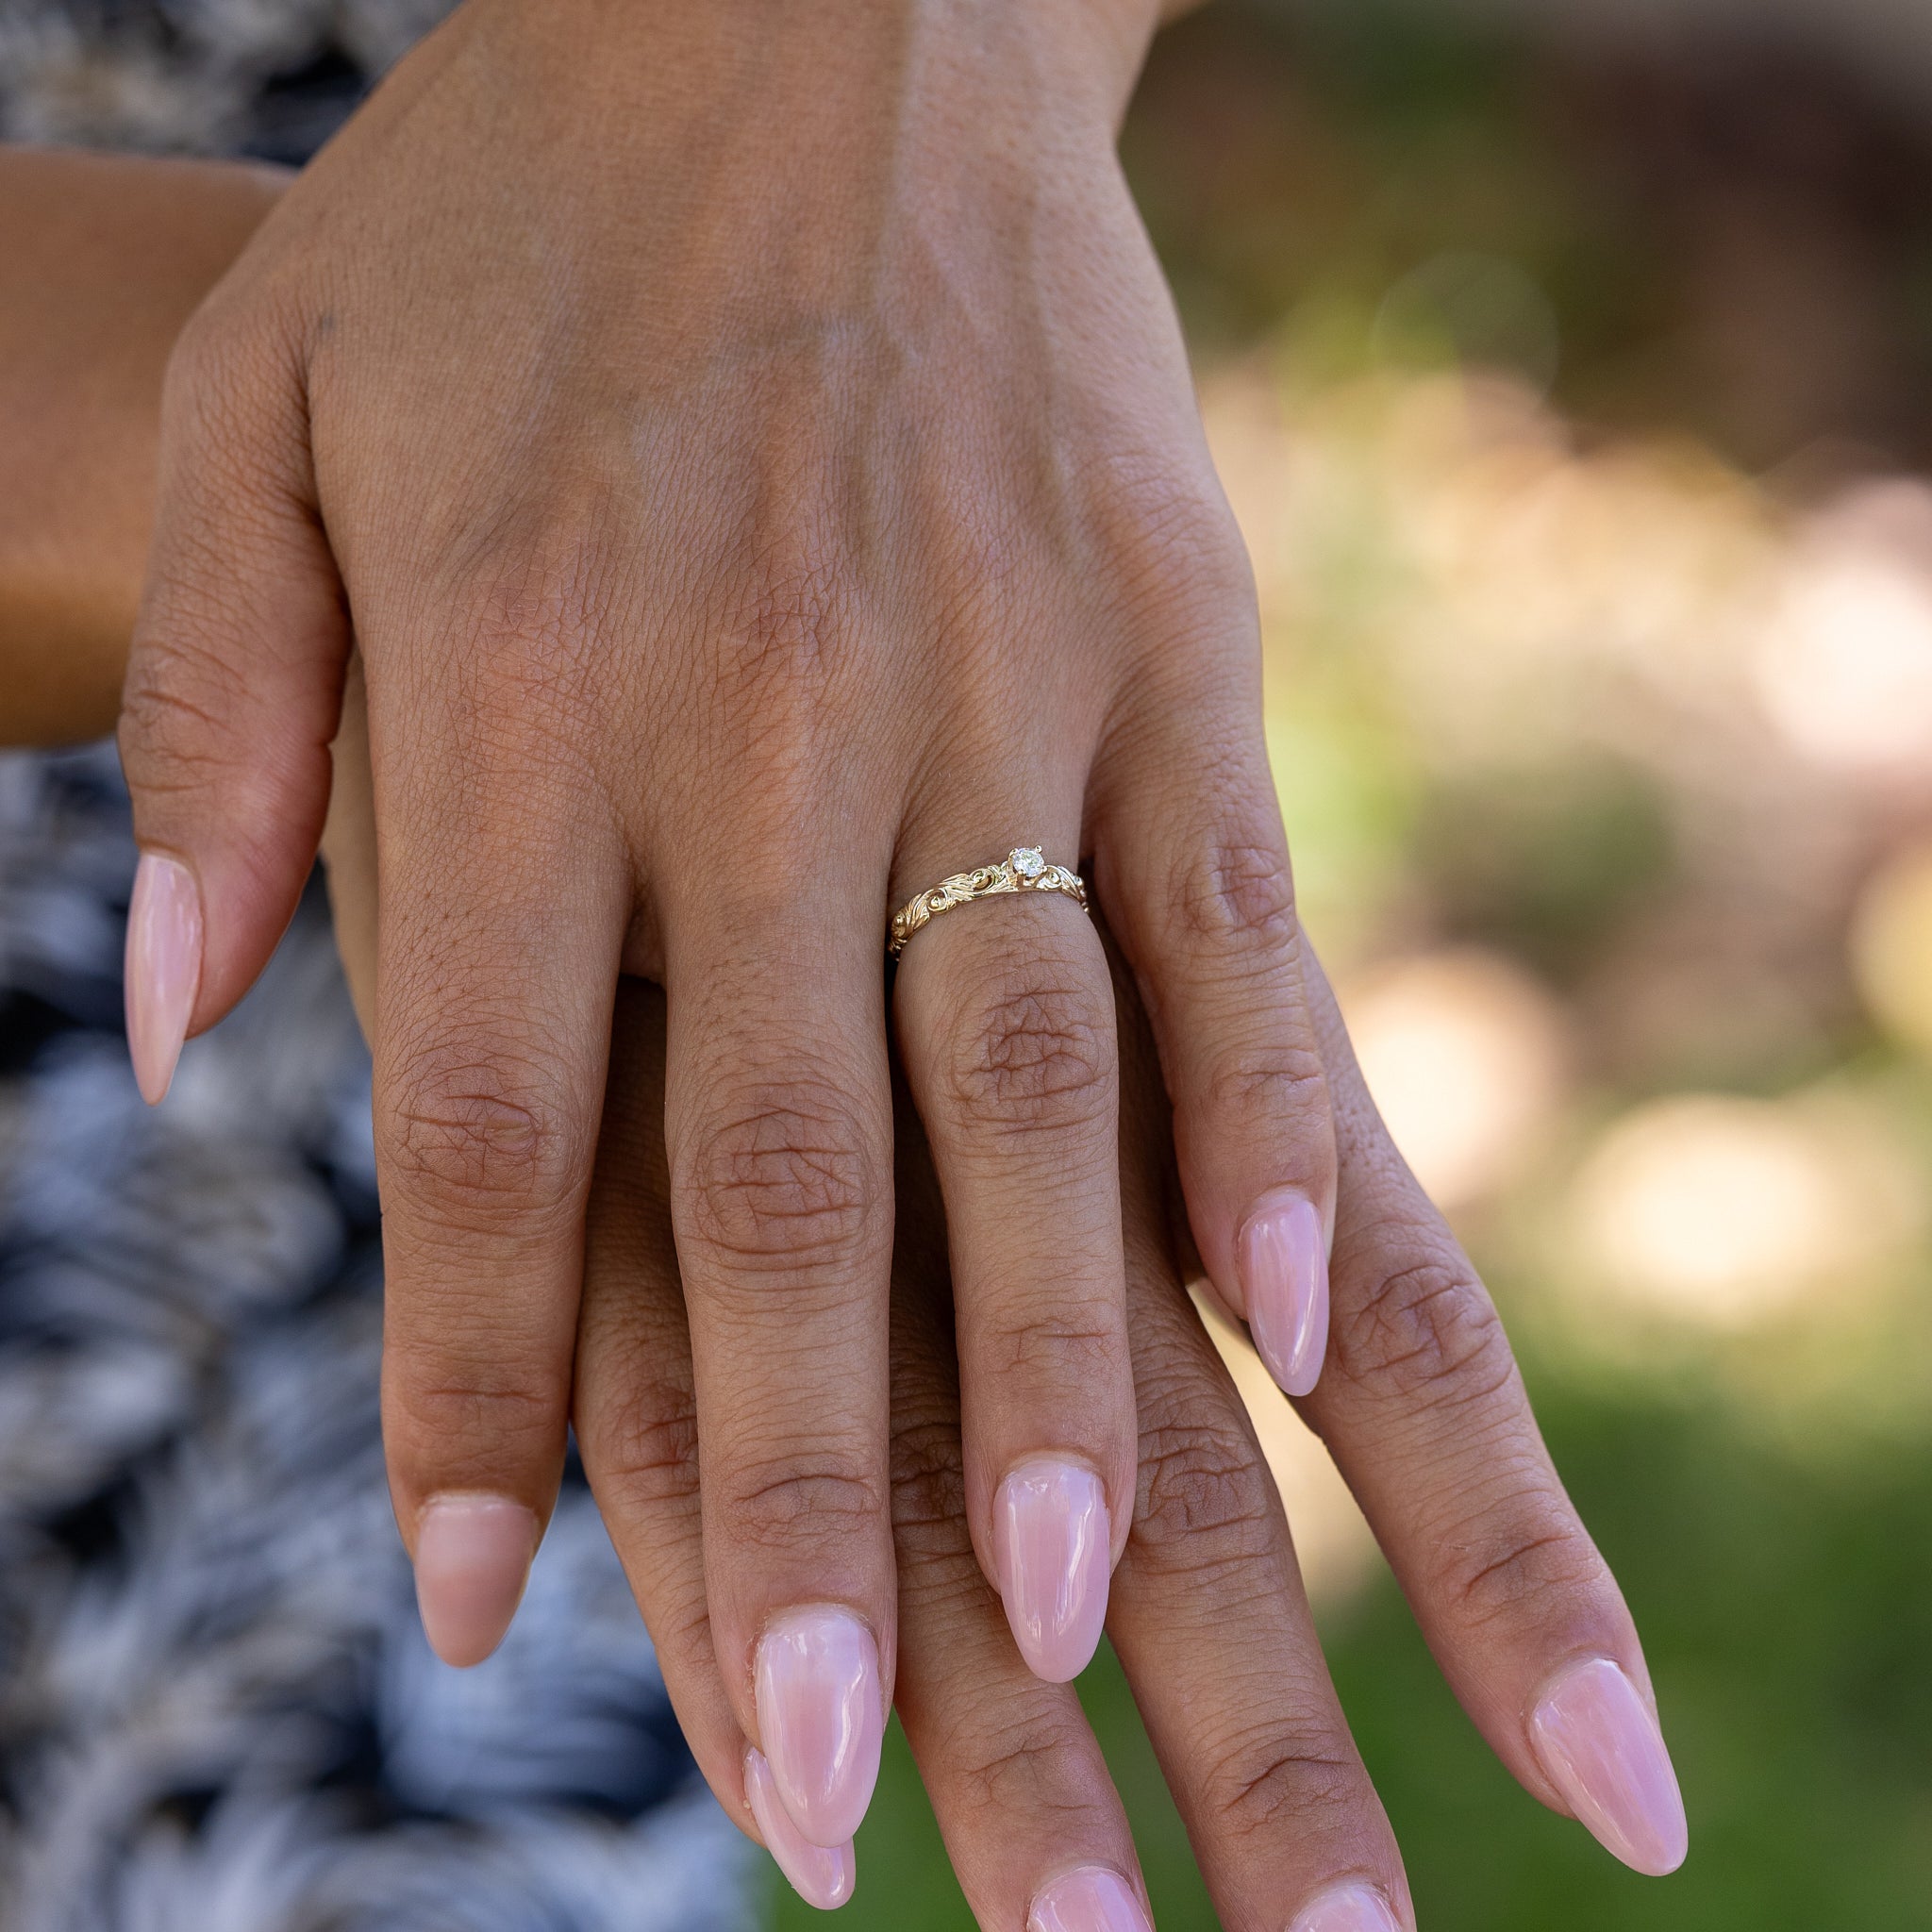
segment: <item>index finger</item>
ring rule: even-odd
[[[581,1268],[582,1224],[602,1091],[628,883],[596,800],[573,789],[514,704],[491,705],[491,639],[471,651],[463,716],[450,693],[419,688],[385,708],[379,656],[368,658],[380,870],[375,1121],[387,1274],[383,1370],[384,1439],[397,1519],[416,1564],[419,1599],[430,1642],[448,1662],[475,1664],[495,1647],[514,1610],[561,1472]]]

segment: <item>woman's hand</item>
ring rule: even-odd
[[[384,1422],[396,1504],[444,1655],[477,1656],[438,1578],[490,1574],[508,1603],[550,1507],[564,1449],[586,1202],[620,968],[668,990],[667,1154],[704,1431],[708,1595],[734,1720],[758,1727],[761,1641],[806,1613],[853,1681],[891,1685],[894,1610],[886,1437],[892,1143],[881,958],[887,913],[914,891],[1023,844],[1093,871],[1158,1033],[1195,1242],[1286,1388],[1306,1390],[1322,1362],[1335,1155],[1259,712],[1256,612],[1246,562],[1204,449],[1174,317],[1110,146],[1153,15],[1152,0],[470,0],[300,178],[185,335],[169,375],[158,532],[121,734],[144,857],[130,931],[132,1046],[146,1091],[164,1091],[180,1041],[230,1008],[274,946],[316,849],[351,629],[367,665],[384,906],[375,1111],[390,1284]],[[1036,1671],[1068,1678],[1090,1654],[1132,1507],[1135,1428],[1117,1184],[1115,1007],[1095,930],[1067,899],[1030,892],[946,917],[912,940],[895,983],[898,1039],[943,1190],[956,1290],[973,1543]],[[827,1812],[857,1823],[858,1777]]]
[[[1340,1151],[1334,1362],[1304,1411],[1321,1431],[1364,1508],[1451,1686],[1503,1761],[1535,1796],[1578,1818],[1618,1857],[1642,1873],[1670,1872],[1686,1855],[1685,1816],[1629,1613],[1551,1467],[1495,1312],[1473,1269],[1396,1152],[1364,1086],[1325,980],[1310,955],[1316,1024],[1335,1102]],[[1124,1107],[1119,1156],[1140,1443],[1131,1533],[1115,1576],[1108,1624],[1216,1903],[1229,1932],[1391,1932],[1414,1925],[1398,1852],[1328,1681],[1273,1481],[1233,1387],[1186,1294],[1168,1110],[1152,1036],[1115,953]],[[983,1925],[1040,1932],[1136,1932],[1146,1924],[1124,1816],[1074,1693],[1027,1673],[974,1558],[945,1274],[943,1208],[904,1084],[897,1086],[900,1198],[892,1298],[891,1481],[902,1628],[896,1700],[963,1886]],[[650,1628],[683,1726],[712,1790],[814,1904],[838,1904],[854,1882],[850,1845],[816,1843],[788,1808],[787,1733],[743,1728],[712,1637],[699,1479],[705,1447],[676,1251],[664,1126],[665,1008],[656,989],[620,988],[576,1344],[574,1417],[588,1475]],[[374,1019],[378,909],[360,675],[351,672],[326,845],[340,942],[365,1026]],[[875,1736],[884,1705],[853,1712],[854,1727]],[[494,1628],[511,1606],[488,1603],[481,1622]]]

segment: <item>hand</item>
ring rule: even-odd
[[[620,968],[668,990],[667,1154],[704,1436],[707,1594],[733,1720],[757,1734],[759,1643],[805,1607],[831,1607],[853,1683],[892,1683],[894,1614],[886,1438],[891,1124],[880,950],[887,912],[920,888],[1025,841],[1066,862],[1087,854],[1158,1035],[1194,1241],[1285,1387],[1305,1391],[1322,1363],[1335,1153],[1259,714],[1256,611],[1246,561],[1205,454],[1175,320],[1110,147],[1154,9],[1139,0],[854,0],[831,36],[822,5],[470,0],[296,183],[186,333],[169,374],[157,538],[122,729],[143,858],[130,929],[130,1031],[145,1091],[164,1090],[179,1041],[232,1006],[274,945],[315,851],[351,627],[367,664],[383,902],[375,1097],[389,1281],[384,1423],[396,1506],[442,1654],[473,1661],[496,1637],[476,1604],[512,1605],[563,1457],[586,1201]],[[943,1191],[957,1295],[969,1523],[1033,1668],[1069,1678],[1090,1655],[1132,1508],[1135,1428],[1117,1182],[1115,1005],[1096,932],[1066,899],[1027,893],[944,917],[914,940],[895,980],[897,1036]],[[859,1774],[830,1807],[856,1824]]]
[[[1534,1795],[1575,1816],[1636,1870],[1666,1873],[1685,1856],[1686,1825],[1637,1637],[1620,1595],[1551,1468],[1493,1309],[1474,1272],[1396,1153],[1363,1085],[1325,981],[1311,958],[1316,1016],[1341,1130],[1335,1361],[1305,1412],[1321,1429],[1365,1509],[1451,1685],[1505,1763]],[[1326,1675],[1275,1491],[1239,1399],[1182,1287],[1166,1108],[1151,1037],[1116,956],[1124,1111],[1120,1154],[1141,1465],[1131,1531],[1115,1580],[1108,1624],[1229,1932],[1385,1932],[1415,1923],[1399,1856]],[[898,1087],[900,1199],[892,1304],[891,1479],[903,1641],[896,1700],[962,1884],[982,1925],[1042,1932],[1137,1932],[1147,1924],[1126,1821],[1074,1693],[1029,1675],[974,1563],[943,1263],[943,1211],[904,1086]],[[655,988],[621,987],[576,1348],[575,1421],[586,1469],[658,1650],[667,1684],[704,1773],[729,1814],[768,1845],[803,1896],[837,1905],[855,1882],[850,1843],[816,1844],[786,1807],[786,1790],[826,1781],[827,1761],[798,1754],[795,1732],[742,1729],[711,1638],[698,1484],[702,1430],[675,1243],[663,1119],[666,1014]],[[352,674],[327,845],[339,938],[366,1026],[374,1016],[377,905],[360,691]],[[853,1714],[868,1736],[884,1721],[882,1703]]]

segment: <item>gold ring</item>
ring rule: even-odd
[[[1076,872],[1063,866],[1048,863],[1038,847],[1021,847],[1012,849],[1002,861],[946,877],[936,886],[914,896],[891,918],[889,941],[889,955],[896,959],[913,934],[940,914],[986,897],[1021,891],[1053,891],[1072,896],[1085,911],[1090,906],[1085,883]]]

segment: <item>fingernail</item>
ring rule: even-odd
[[[1261,1197],[1240,1230],[1237,1263],[1251,1334],[1261,1358],[1278,1386],[1292,1397],[1309,1393],[1319,1379],[1327,1342],[1329,1296],[1326,1245],[1319,1214],[1311,1202],[1294,1191],[1281,1188]]]
[[[850,1612],[827,1606],[790,1611],[768,1626],[758,1647],[756,1670],[756,1699],[760,1739],[777,1795],[795,1827],[811,1845],[833,1850],[852,1840],[867,1809],[878,1774],[884,1724],[876,1648],[871,1631]]]
[[[1152,1932],[1151,1923],[1135,1891],[1118,1873],[1103,1867],[1083,1867],[1060,1876],[1036,1895],[1027,1910],[1026,1932]]]
[[[1614,1662],[1599,1657],[1569,1666],[1553,1680],[1533,1712],[1529,1728],[1539,1760],[1578,1818],[1607,1850],[1631,1868],[1647,1875],[1664,1875],[1680,1866],[1688,1851],[1688,1824],[1677,1780],[1658,1725],[1633,1683]]]
[[[1367,1885],[1350,1884],[1332,1889],[1308,1905],[1294,1921],[1289,1932],[1400,1932],[1399,1922],[1383,1895]]]
[[[1091,1661],[1106,1617],[1110,1570],[1110,1524],[1103,1486],[1093,1472],[1061,1459],[1041,1458],[1022,1464],[1008,1474],[997,1492],[993,1515],[994,1559],[1006,1614],[1023,1656],[1035,1675],[1048,1682],[1070,1682]]]
[[[856,1859],[851,1840],[831,1849],[811,1844],[799,1834],[778,1797],[768,1760],[755,1747],[748,1751],[743,1767],[748,1803],[766,1847],[789,1883],[806,1903],[824,1911],[837,1908],[852,1896],[856,1884]]]
[[[435,1498],[425,1507],[418,1520],[415,1571],[419,1613],[431,1648],[445,1662],[461,1668],[480,1663],[495,1650],[508,1629],[523,1593],[538,1541],[540,1524],[531,1509],[509,1499],[487,1494],[458,1494]]]
[[[199,894],[192,874],[174,859],[154,853],[142,854],[137,868],[126,931],[124,980],[126,1035],[136,1077],[142,1098],[152,1106],[165,1098],[180,1054],[197,992],[202,965],[203,924]]]

